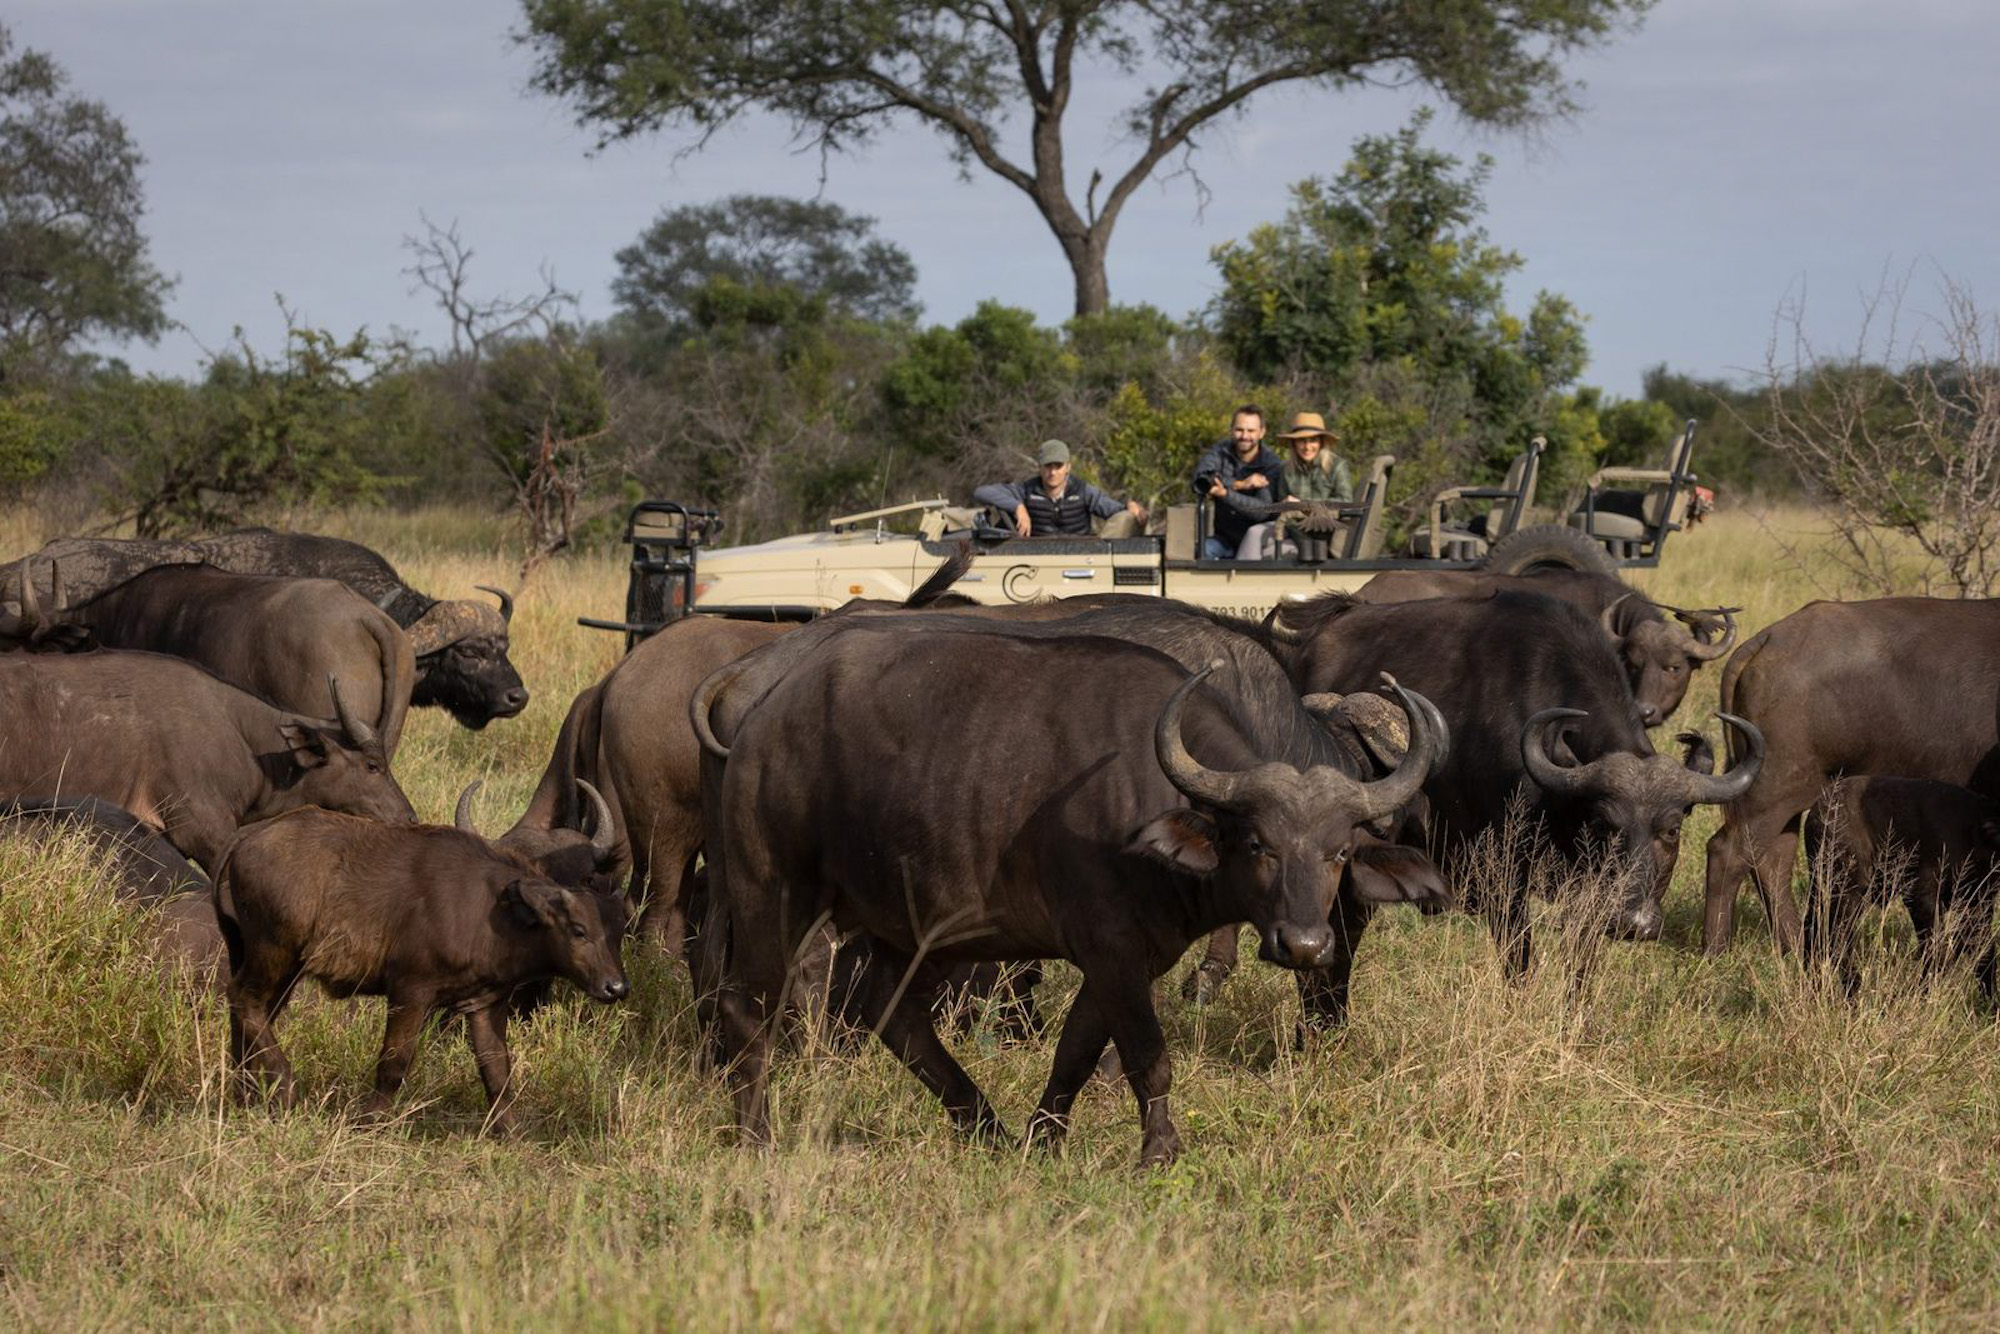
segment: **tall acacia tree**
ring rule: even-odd
[[[696,146],[740,113],[757,108],[786,117],[799,137],[829,152],[862,144],[896,121],[913,117],[943,133],[962,172],[976,164],[1027,193],[1060,244],[1074,274],[1076,313],[1099,314],[1110,304],[1105,257],[1118,217],[1134,191],[1173,153],[1194,153],[1202,127],[1238,112],[1262,89],[1296,83],[1336,92],[1365,85],[1426,85],[1473,122],[1501,128],[1524,128],[1574,111],[1576,86],[1563,73],[1563,60],[1636,23],[1653,0],[979,0],[927,5],[894,0],[523,0],[527,27],[520,37],[537,55],[532,86],[569,103],[582,124],[598,127],[603,143],[665,128],[689,132]],[[1143,88],[1118,117],[1132,151],[1122,166],[1091,170],[1079,204],[1066,159],[1066,116],[1081,77],[1142,82]],[[1026,155],[1002,139],[1005,125],[1026,113]]]

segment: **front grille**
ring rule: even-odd
[[[1114,566],[1113,571],[1113,586],[1154,586],[1160,583],[1160,572],[1156,566]]]

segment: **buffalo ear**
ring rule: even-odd
[[[1126,852],[1150,858],[1173,869],[1204,877],[1211,875],[1218,869],[1220,860],[1216,848],[1218,829],[1210,818],[1189,808],[1176,808],[1153,819],[1140,829],[1126,848]]]
[[[326,739],[319,729],[299,722],[287,722],[280,725],[279,730],[295,761],[300,767],[308,769],[324,765],[330,757],[330,749]]]
[[[1453,906],[1451,887],[1427,854],[1416,848],[1390,843],[1359,843],[1354,848],[1349,865],[1349,881],[1357,897],[1366,903],[1411,903],[1428,912],[1436,912]]]
[[[2000,817],[1986,816],[1980,822],[1980,833],[1989,847],[2000,849]]]
[[[531,903],[523,892],[523,880],[516,879],[508,882],[499,895],[499,903],[509,911],[518,925],[531,929],[541,923],[535,905]]]
[[[1676,740],[1683,746],[1684,766],[1691,771],[1705,775],[1714,775],[1716,762],[1712,746],[1706,737],[1696,731],[1678,733]]]

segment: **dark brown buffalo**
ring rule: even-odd
[[[502,590],[480,587],[498,598],[498,608],[475,600],[436,601],[404,583],[384,558],[362,545],[334,538],[253,528],[190,541],[161,541],[67,538],[51,542],[36,553],[34,578],[45,606],[54,604],[52,583],[60,577],[74,602],[88,601],[147,570],[164,565],[206,564],[234,573],[336,579],[390,616],[408,635],[416,660],[412,704],[446,708],[460,724],[478,730],[494,719],[515,716],[530,698],[508,656],[512,598]],[[5,604],[21,604],[19,563],[0,572],[0,632],[6,631]]]
[[[511,1128],[511,1056],[505,1039],[509,1010],[517,992],[562,976],[595,1000],[612,1003],[630,993],[619,952],[625,913],[620,897],[567,889],[544,877],[531,863],[459,830],[435,826],[390,826],[320,810],[300,810],[245,830],[231,848],[217,877],[216,910],[230,958],[231,1059],[248,1088],[267,1079],[281,1105],[294,1104],[297,1085],[271,1029],[301,977],[316,977],[336,996],[383,995],[388,1014],[368,1112],[385,1113],[407,1074],[423,1024],[433,1013],[461,1014],[491,1105],[489,1123],[497,1132]]]
[[[1292,968],[1318,967],[1333,946],[1329,916],[1343,884],[1370,900],[1430,898],[1439,882],[1423,856],[1407,849],[1356,859],[1356,826],[1397,809],[1414,794],[1440,743],[1423,712],[1406,763],[1386,780],[1360,781],[1279,672],[1273,690],[1220,661],[1193,676],[1158,651],[1107,637],[926,630],[923,616],[851,617],[730,723],[727,742],[714,725],[738,688],[696,692],[709,759],[725,744],[713,897],[729,924],[728,984],[718,998],[740,1129],[753,1142],[767,1137],[768,1018],[785,988],[796,946],[820,919],[867,935],[876,954],[865,1017],[968,1133],[1004,1135],[993,1108],[939,1040],[926,1007],[894,1004],[902,976],[917,961],[1071,958],[1085,975],[1067,1020],[1030,1134],[1052,1145],[1108,1040],[1116,1044],[1140,1110],[1145,1162],[1171,1160],[1180,1143],[1166,1106],[1171,1072],[1150,986],[1199,936],[1226,922],[1252,921],[1266,958]],[[1009,738],[1004,763],[966,738]]]
[[[1791,887],[1801,821],[1826,784],[1841,775],[1890,774],[1949,782],[2000,800],[2000,605],[2000,601],[1897,598],[1849,603],[1814,602],[1757,633],[1734,652],[1721,675],[1721,707],[1750,719],[1763,733],[1770,748],[1761,775],[1739,799],[1724,808],[1724,823],[1708,844],[1704,944],[1710,954],[1727,949],[1733,932],[1735,899],[1746,874],[1759,892],[1780,948],[1790,953],[1801,944],[1801,921]]]
[[[348,709],[378,732],[386,755],[395,756],[405,724],[416,672],[409,639],[388,616],[334,580],[236,574],[205,566],[161,566],[147,571],[90,600],[54,613],[58,619],[85,628],[96,643],[109,648],[151,651],[187,659],[285,710],[315,716],[334,715],[328,680],[339,679]]]
[[[1425,784],[1433,844],[1454,862],[1482,834],[1502,827],[1517,796],[1544,827],[1557,853],[1582,864],[1616,847],[1616,900],[1607,927],[1616,938],[1652,940],[1661,933],[1661,901],[1676,863],[1682,823],[1693,804],[1727,801],[1741,794],[1757,774],[1761,743],[1741,720],[1724,718],[1751,740],[1749,751],[1728,774],[1717,777],[1652,750],[1621,668],[1599,626],[1570,603],[1528,592],[1497,592],[1489,596],[1371,605],[1337,594],[1283,608],[1280,621],[1302,641],[1292,656],[1293,677],[1302,691],[1363,691],[1384,671],[1435,701],[1451,730],[1450,753]],[[1487,913],[1508,974],[1521,977],[1531,962],[1527,915],[1528,867],[1520,867]]]
[[[0,839],[80,836],[88,839],[108,876],[115,898],[151,915],[152,953],[171,970],[185,969],[201,982],[214,982],[225,953],[212,906],[212,890],[208,878],[151,828],[127,811],[97,798],[21,798],[0,802]]]
[[[1659,726],[1679,707],[1699,666],[1727,655],[1737,639],[1732,607],[1693,611],[1658,605],[1614,576],[1594,572],[1550,570],[1527,575],[1508,575],[1476,570],[1457,571],[1388,571],[1377,575],[1353,595],[1362,602],[1387,603],[1442,597],[1482,596],[1500,590],[1541,593],[1571,603],[1595,618],[1614,642],[1645,726]],[[1670,612],[1675,620],[1669,622],[1661,612]]]
[[[152,653],[105,651],[81,655],[0,657],[0,797],[27,795],[95,796],[123,808],[162,833],[183,854],[211,872],[238,826],[310,804],[393,822],[412,822],[415,813],[392,775],[379,737],[341,705],[337,723],[283,711],[185,661]]]
[[[1806,958],[1831,960],[1849,992],[1858,986],[1853,937],[1860,911],[1870,899],[1900,898],[1910,915],[1925,971],[1930,972],[1973,946],[1987,947],[1992,937],[1995,895],[2000,888],[2000,805],[1962,787],[1925,779],[1861,776],[1830,784],[1803,824],[1809,867],[1820,883],[1820,899],[1803,923]],[[1981,981],[1990,999],[1994,987],[1993,956],[1982,948]],[[1955,931],[1936,932],[1940,914],[1961,908]]]
[[[547,827],[518,823],[492,843],[505,853],[527,859],[542,875],[567,887],[610,893],[621,892],[623,863],[617,847],[615,815],[603,795],[587,779],[574,780],[580,800],[569,802]],[[476,780],[463,790],[455,808],[454,826],[463,832],[483,837],[473,821],[474,800],[482,783]]]

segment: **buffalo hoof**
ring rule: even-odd
[[[1142,1144],[1141,1163],[1142,1168],[1154,1168],[1168,1166],[1176,1160],[1181,1151],[1181,1143],[1176,1129],[1170,1125],[1160,1132],[1147,1134]]]
[[[1060,1115],[1038,1109],[1031,1118],[1022,1142],[1023,1149],[1055,1154],[1060,1153],[1069,1128],[1069,1118],[1065,1115]]]
[[[1232,970],[1228,967],[1204,961],[1184,979],[1181,990],[1183,999],[1198,1006],[1208,1006],[1217,999]]]

